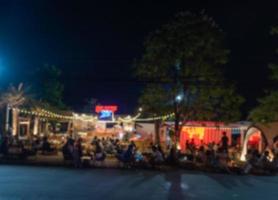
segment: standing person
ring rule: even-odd
[[[52,149],[47,137],[48,136],[44,136],[42,142],[42,152],[43,154],[48,153],[54,150]]]
[[[162,154],[163,159],[165,160],[165,154],[163,150],[162,149],[161,145],[158,145],[157,147],[158,151]]]
[[[74,144],[73,151],[73,155],[74,165],[76,168],[80,168],[82,163],[81,164],[82,150],[81,138],[80,138],[76,140]]]
[[[223,134],[221,140],[221,146],[224,152],[227,153],[228,153],[228,146],[229,138],[227,136],[226,132],[223,132]]]
[[[62,149],[63,155],[65,160],[71,160],[73,159],[73,155],[74,141],[71,137],[68,137],[67,140]]]
[[[172,147],[171,146],[170,151],[166,159],[167,164],[172,165],[176,164],[177,159],[176,152],[174,147]]]

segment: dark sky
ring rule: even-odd
[[[0,0],[0,84],[4,85],[10,82],[17,82],[25,79],[26,74],[45,63],[54,64],[60,67],[63,71],[62,80],[65,84],[65,102],[76,109],[82,108],[86,98],[97,98],[101,104],[118,104],[122,113],[131,112],[136,105],[142,84],[133,80],[131,67],[134,60],[142,55],[142,46],[144,39],[148,34],[170,19],[177,11],[198,11],[205,9],[207,14],[213,17],[226,34],[227,47],[231,50],[230,61],[227,67],[228,77],[238,83],[239,92],[247,98],[244,111],[255,105],[255,97],[262,95],[263,89],[268,84],[266,80],[267,74],[267,65],[274,57],[275,44],[269,34],[270,26],[277,23],[278,1],[243,1],[246,3],[235,3],[235,1],[192,1],[179,0],[163,1],[111,1],[83,1],[41,0],[27,1]]]

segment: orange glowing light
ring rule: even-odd
[[[203,127],[183,127],[182,130],[182,132],[184,132],[188,133],[188,135],[190,139],[195,138],[199,138],[200,140],[204,138],[205,128]]]

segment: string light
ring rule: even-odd
[[[140,112],[135,116],[133,117],[129,116],[125,117],[127,118],[123,118],[119,117],[118,120],[120,122],[126,123],[130,123],[135,121],[141,116],[141,112]]]
[[[159,119],[165,120],[169,118],[174,116],[174,113],[172,113],[170,114],[156,117],[144,118],[139,118],[134,121],[148,121],[161,120]]]
[[[41,111],[32,110],[22,109],[18,109],[16,110],[20,112],[20,113],[36,116],[50,118],[57,118],[70,120],[73,119],[73,116],[66,115],[62,115],[52,112],[42,109],[39,110]]]
[[[37,116],[44,118],[62,119],[69,120],[75,120],[73,119],[80,120],[90,122],[98,120],[96,116],[82,114],[79,115],[74,112],[72,116],[68,115],[63,115],[59,114],[43,109],[33,110],[21,109],[15,108],[18,112],[23,114]],[[137,121],[149,121],[160,120],[165,120],[175,115],[173,113],[166,115],[154,117],[146,118],[140,118],[142,109],[140,107],[139,112],[139,113],[133,117],[129,116],[125,117],[126,118],[119,117],[116,121],[116,122],[121,123],[131,123]]]

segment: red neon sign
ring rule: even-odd
[[[95,112],[98,113],[105,110],[108,111],[110,111],[114,113],[115,112],[118,110],[118,106],[114,105],[108,105],[104,106],[100,105],[97,105],[95,108]]]

